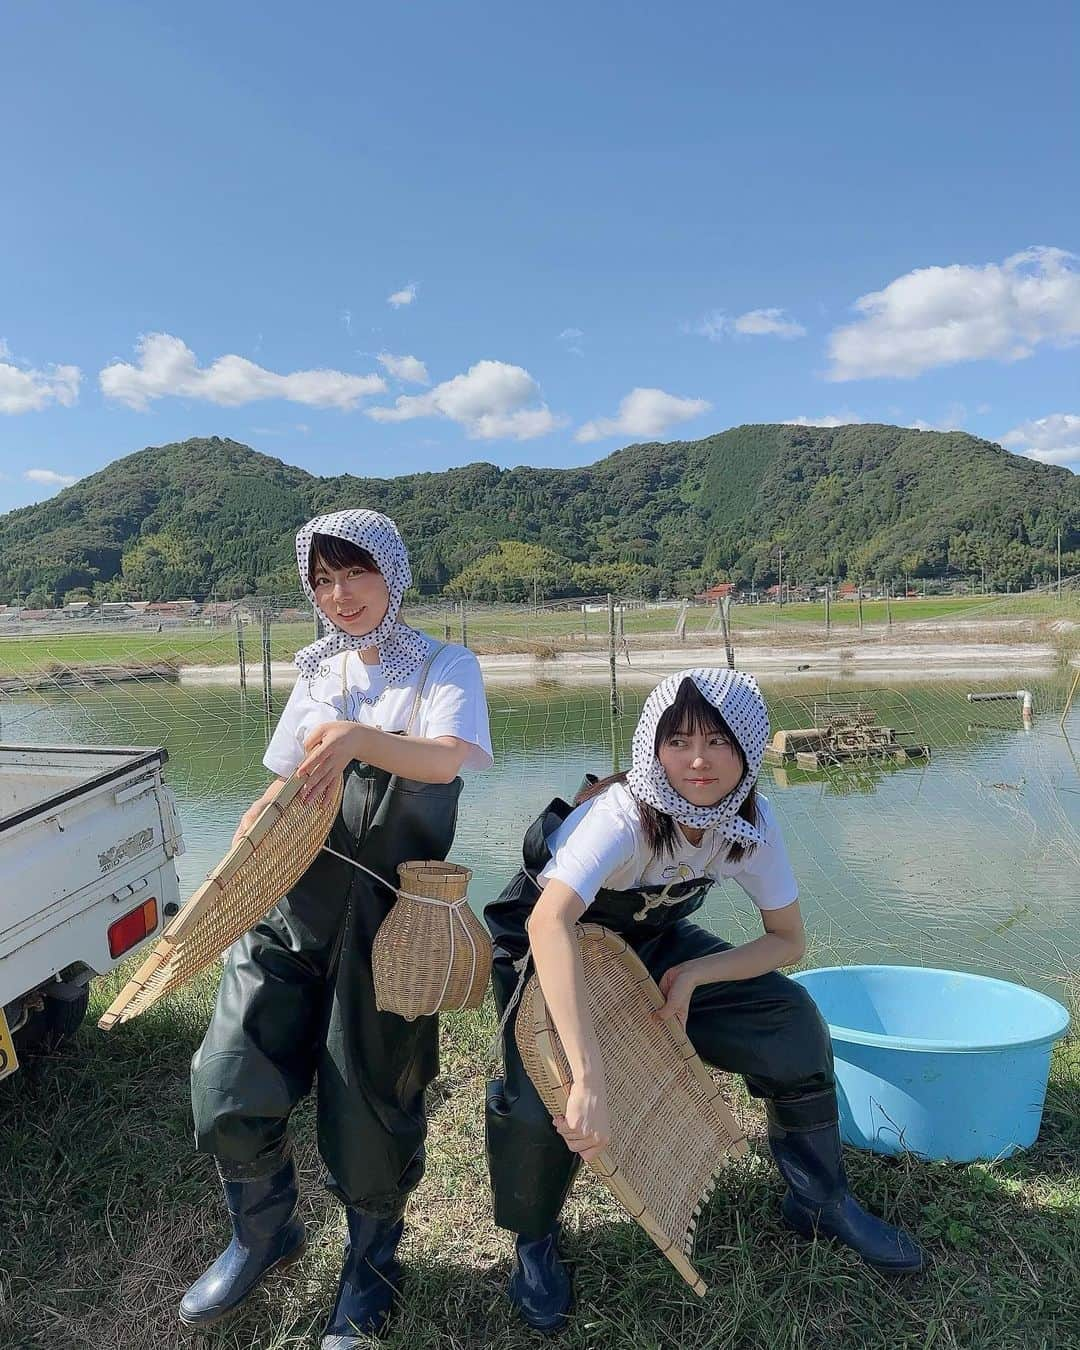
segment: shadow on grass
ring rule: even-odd
[[[758,1139],[750,1155],[729,1167],[700,1227],[695,1261],[711,1290],[699,1300],[593,1179],[583,1176],[567,1209],[564,1252],[575,1273],[579,1306],[558,1344],[616,1350],[631,1346],[710,1350],[741,1347],[983,1347],[1057,1350],[1080,1345],[1080,1177],[1080,1050],[1074,1042],[1058,1049],[1041,1138],[1030,1151],[999,1163],[959,1166],[846,1155],[853,1189],[868,1207],[914,1232],[930,1252],[931,1268],[915,1279],[892,1281],[868,1271],[846,1248],[800,1242],[777,1221],[781,1185],[760,1137],[760,1122],[745,1097],[733,1103]],[[0,1089],[0,1343],[7,1350],[63,1346],[68,1350],[316,1347],[337,1283],[344,1241],[343,1213],[322,1188],[310,1101],[295,1113],[294,1130],[310,1249],[296,1268],[269,1281],[231,1322],[202,1333],[185,1332],[176,1321],[177,1300],[228,1239],[213,1163],[192,1153],[187,1068],[209,1013],[212,981],[106,1036],[88,1027],[62,1052],[32,1060]],[[444,1025],[444,1076],[433,1094],[428,1176],[412,1201],[402,1255],[410,1276],[385,1344],[392,1350],[528,1347],[546,1342],[514,1321],[504,1296],[513,1239],[492,1226],[483,1155],[483,1068],[490,1012],[458,1018]]]

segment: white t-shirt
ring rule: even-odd
[[[757,795],[758,825],[766,840],[738,862],[727,861],[729,843],[716,830],[706,829],[699,845],[690,844],[677,826],[677,846],[674,855],[655,856],[645,838],[636,801],[624,783],[619,782],[574,809],[548,841],[552,858],[539,874],[542,881],[557,879],[571,887],[587,906],[602,887],[620,890],[704,877],[734,880],[760,910],[781,908],[798,899],[798,888],[773,810],[765,797]]]
[[[305,757],[304,741],[316,726],[330,721],[349,720],[392,732],[406,731],[422,669],[405,685],[386,688],[381,665],[364,665],[358,650],[332,657],[314,679],[298,678],[269,743],[262,762],[274,775],[289,777]],[[493,763],[485,693],[478,661],[472,652],[458,644],[445,644],[432,660],[411,733],[426,738],[452,736],[469,743],[471,750],[462,768],[471,771],[486,769]],[[378,696],[375,703],[364,702],[360,693]],[[425,635],[430,651],[438,645],[437,640]]]

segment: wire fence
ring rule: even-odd
[[[465,642],[482,655],[497,764],[467,784],[453,857],[475,869],[470,899],[479,906],[497,893],[518,864],[523,830],[553,796],[571,797],[585,774],[626,766],[636,717],[653,682],[681,664],[734,662],[759,674],[777,731],[830,733],[815,742],[793,736],[772,755],[761,783],[779,815],[800,883],[815,964],[876,960],[950,966],[1018,978],[1075,999],[1080,959],[1080,718],[1078,708],[1080,615],[1074,583],[1057,593],[1003,598],[892,622],[852,624],[823,633],[816,616],[742,614],[770,607],[730,605],[726,632],[715,607],[649,606],[604,597],[572,607],[423,605],[408,609],[406,620],[442,639]],[[188,851],[180,863],[188,892],[224,851],[240,814],[267,781],[262,752],[294,679],[293,653],[315,636],[314,614],[296,595],[249,604],[177,614],[87,618],[0,631],[0,739],[9,744],[163,744],[170,753],[169,779],[178,794]],[[745,940],[755,932],[755,912],[735,888],[714,890],[705,920],[730,941]]]

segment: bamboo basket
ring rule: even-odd
[[[410,1020],[440,1012],[473,1009],[482,1003],[490,975],[493,948],[488,932],[468,908],[466,894],[472,870],[447,862],[411,861],[398,867],[399,887],[395,903],[376,934],[371,953],[376,1007]]]
[[[139,1015],[165,994],[175,990],[215,963],[232,943],[257,924],[302,876],[324,845],[340,807],[344,783],[340,777],[326,802],[303,801],[300,794],[306,780],[294,774],[280,786],[265,808],[169,924],[152,951],[97,1023],[104,1031]]]
[[[638,1222],[696,1294],[703,1295],[708,1287],[691,1263],[698,1216],[713,1190],[726,1155],[746,1152],[745,1138],[681,1025],[651,1015],[666,1001],[641,961],[621,937],[595,924],[578,925],[588,1000],[601,1050],[612,1130],[611,1145],[586,1164],[601,1178],[632,1219]],[[515,1024],[515,1039],[526,1069],[547,1109],[555,1116],[565,1113],[572,1074],[535,974],[526,985]]]

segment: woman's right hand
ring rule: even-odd
[[[572,1084],[568,1098],[565,1114],[554,1118],[556,1129],[570,1150],[587,1162],[609,1146],[611,1130],[605,1088],[602,1081],[583,1079]]]

